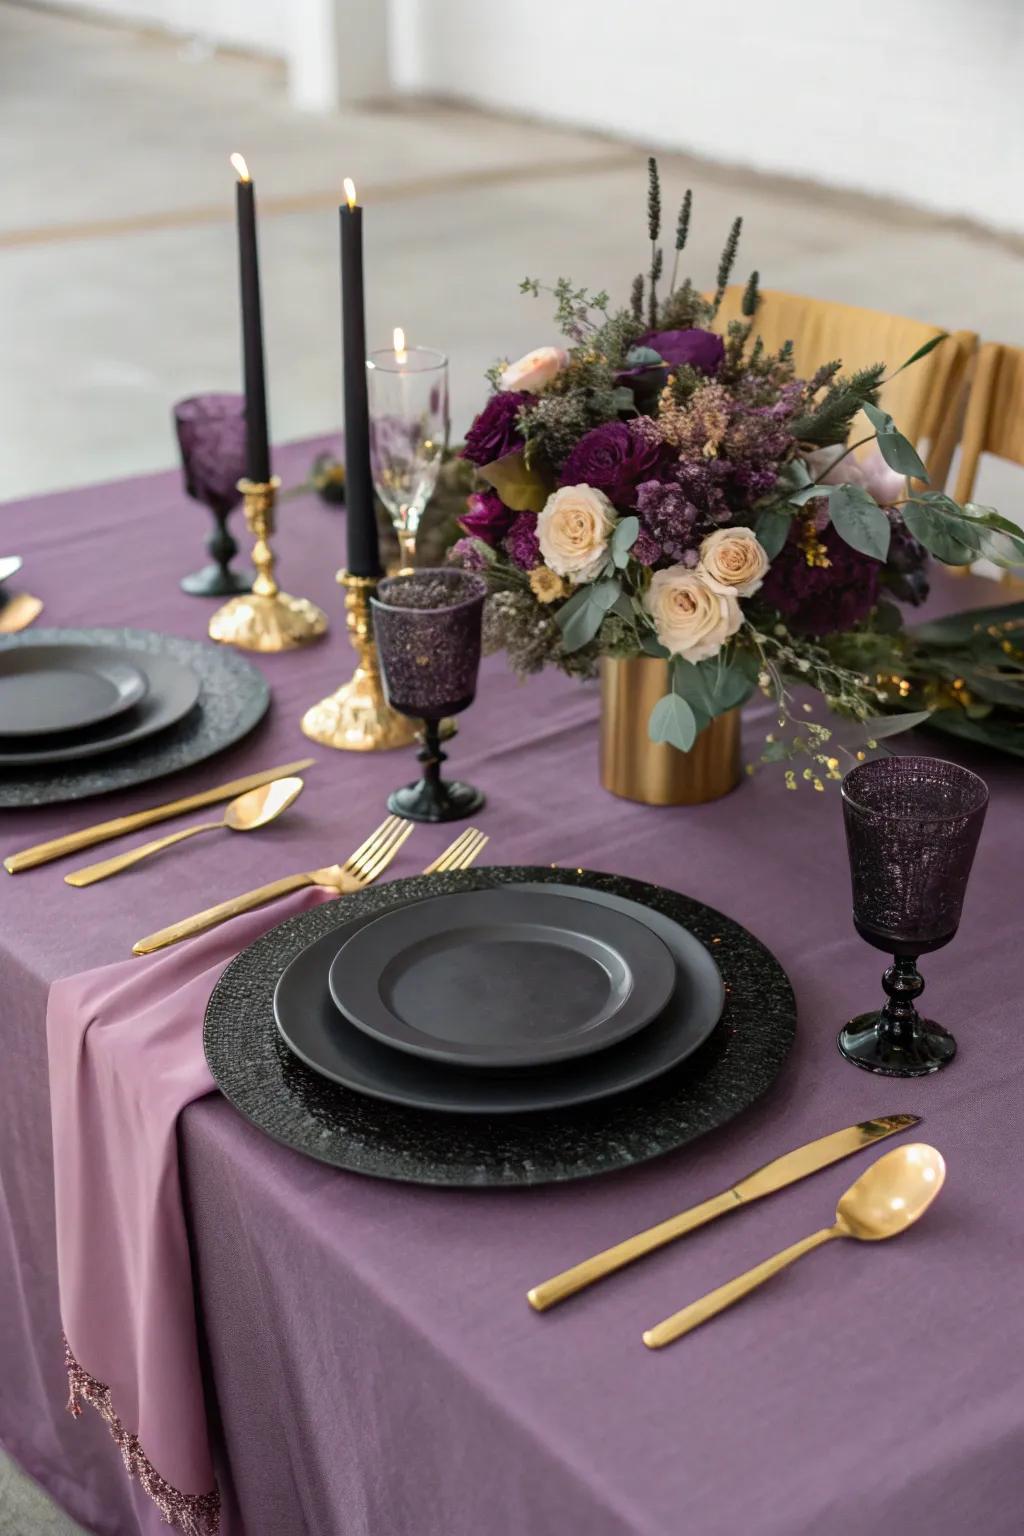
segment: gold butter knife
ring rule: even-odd
[[[65,856],[91,846],[144,828],[164,820],[233,798],[237,795],[262,786],[277,778],[290,776],[314,766],[316,760],[308,758],[256,772],[184,798],[110,820],[53,840],[32,846],[6,857],[3,861],[4,869],[13,874]]]
[[[878,1141],[920,1123],[920,1117],[912,1114],[895,1114],[865,1121],[815,1140],[764,1165],[723,1192],[579,1263],[526,1293],[531,1307],[542,1312],[587,1286],[743,1204],[769,1195]]]

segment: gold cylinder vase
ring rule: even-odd
[[[651,805],[694,805],[709,802],[730,792],[742,778],[740,712],[737,708],[715,718],[686,753],[650,739],[647,725],[653,707],[670,689],[669,662],[650,657],[602,658],[601,662],[600,776],[603,787],[619,797]]]

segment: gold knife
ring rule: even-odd
[[[912,1114],[899,1114],[871,1119],[819,1138],[762,1166],[725,1191],[582,1262],[528,1291],[527,1300],[536,1311],[544,1311],[589,1285],[741,1205],[771,1194],[876,1142],[920,1123],[920,1117]]]
[[[237,795],[262,786],[277,778],[293,775],[314,766],[316,760],[308,758],[254,773],[178,800],[107,821],[41,844],[35,845],[8,856],[3,861],[4,869],[14,874],[100,843],[144,828],[164,820],[233,798]]]

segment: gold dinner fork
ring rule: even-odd
[[[237,915],[254,909],[279,897],[306,886],[317,885],[332,888],[343,895],[360,890],[379,877],[391,862],[412,831],[414,824],[390,815],[345,862],[285,877],[221,903],[145,937],[133,945],[132,953],[136,955],[148,954],[205,931]]]
[[[475,861],[489,841],[489,836],[470,826],[452,842],[444,852],[424,869],[423,874],[430,875],[435,873],[468,869]]]

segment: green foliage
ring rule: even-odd
[[[661,222],[661,203],[660,180],[657,161],[654,156],[649,156],[648,161],[648,190],[647,201],[648,237],[653,245],[659,237]]]
[[[717,314],[735,263],[742,226],[742,218],[737,216],[732,225],[720,258],[717,275],[717,284],[713,307],[713,314]]]
[[[562,646],[566,654],[578,650],[596,637],[606,616],[615,604],[622,590],[618,579],[609,578],[579,587],[557,612],[555,620],[562,633]]]
[[[879,391],[884,374],[884,364],[880,363],[858,371],[848,377],[839,377],[828,387],[822,399],[810,407],[806,413],[793,419],[788,428],[799,441],[816,446],[830,446],[844,443],[854,418],[867,403],[876,404]]]
[[[783,510],[775,508],[768,508],[759,514],[755,522],[755,532],[770,561],[774,559],[781,551],[788,537],[792,520],[791,516]]]
[[[676,656],[672,665],[672,683],[674,692],[685,698],[697,715],[709,720],[745,702],[753,688],[753,680],[737,665],[728,660],[721,654],[717,657],[694,664]]]
[[[692,207],[692,189],[687,188],[678,213],[675,241],[675,249],[678,254],[684,249],[688,238]]]
[[[682,751],[687,751],[692,747],[697,736],[699,728],[697,716],[688,702],[674,691],[662,697],[654,707],[649,718],[648,731],[651,740],[656,743],[666,743]]]
[[[752,319],[756,314],[760,302],[759,283],[759,272],[755,269],[750,276],[744,292],[741,304],[742,315]]]
[[[948,338],[948,333],[943,332],[922,345],[897,369],[891,377],[894,377],[923,358],[936,348],[939,344]]]
[[[639,519],[633,515],[622,518],[617,524],[611,537],[610,548],[612,560],[617,568],[622,569],[628,564],[629,553],[639,533],[640,527]]]
[[[850,546],[873,559],[884,562],[888,555],[891,532],[891,525],[886,514],[863,488],[856,485],[845,484],[820,489],[828,494],[831,520],[836,531]]]
[[[515,511],[528,511],[539,512],[543,509],[551,488],[545,476],[533,465],[527,463],[523,452],[518,449],[479,469],[478,474],[497,491],[505,505]]]
[[[642,273],[638,273],[633,280],[631,291],[630,307],[632,315],[637,321],[641,321],[643,314],[644,290],[644,278]]]
[[[877,406],[868,401],[863,408],[868,419],[875,428],[879,449],[885,462],[896,471],[905,476],[922,480],[927,483],[928,477],[926,469],[912,444],[898,430],[892,417]]]

